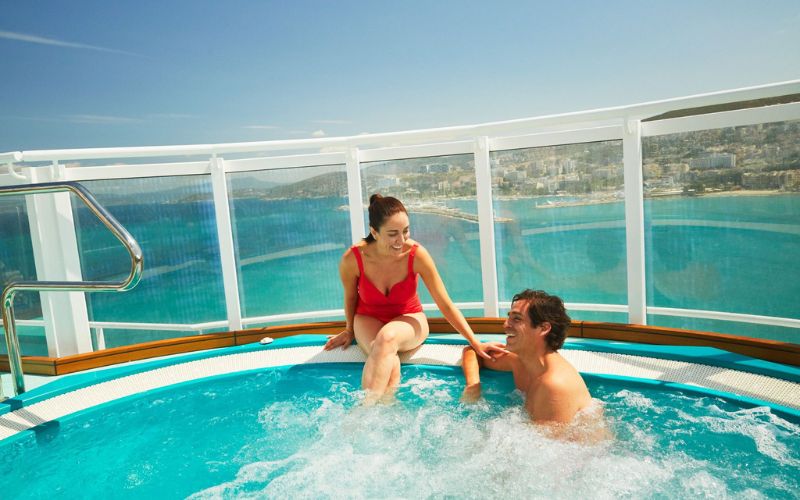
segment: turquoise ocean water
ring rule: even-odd
[[[648,305],[795,318],[800,318],[800,194],[766,196],[713,196],[654,199],[645,202],[645,239]],[[153,199],[135,204],[121,203],[104,192],[103,183],[88,186],[139,241],[145,253],[145,276],[137,289],[125,294],[95,294],[89,297],[91,319],[102,321],[201,323],[226,318],[213,206],[210,201],[191,201],[191,195],[209,191],[207,178],[187,177],[181,190],[166,192],[159,199],[157,186],[140,183],[135,187]],[[495,223],[500,301],[509,301],[515,292],[527,287],[546,290],[574,303],[626,304],[627,300],[624,208],[622,203],[536,208],[565,198],[537,198],[495,200],[496,217],[511,220]],[[234,239],[243,314],[247,317],[341,308],[341,288],[337,272],[339,258],[351,241],[346,197],[289,200],[239,199],[233,202]],[[458,302],[482,302],[478,225],[467,220],[420,212],[411,209],[411,234],[432,252],[452,299]],[[77,210],[79,243],[85,279],[120,279],[130,265],[118,242],[84,209]],[[713,321],[650,316],[650,324],[700,329],[796,342],[800,336],[796,329]],[[6,215],[3,230],[12,233],[0,257],[8,268],[17,267],[30,277],[33,273],[29,236],[17,218]],[[108,346],[175,336],[176,332],[106,331]],[[574,319],[627,322],[626,314],[572,311]],[[23,349],[26,354],[42,354],[41,334],[31,328]],[[454,199],[441,202],[469,214],[477,212],[475,199]],[[37,314],[36,299],[20,295],[19,317]],[[422,285],[423,302],[433,302]],[[481,310],[473,310],[466,315],[483,315]]]

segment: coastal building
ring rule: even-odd
[[[690,169],[701,170],[715,169],[736,168],[736,154],[713,154],[705,157],[691,159],[689,163]]]
[[[451,166],[446,163],[436,163],[432,164],[428,164],[423,167],[426,173],[449,173],[451,170]]]
[[[742,175],[742,186],[744,189],[757,190],[796,190],[800,189],[800,173],[796,170],[783,170],[785,171],[763,172],[747,172]]]

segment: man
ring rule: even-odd
[[[560,426],[552,424],[564,424],[572,422],[577,414],[592,404],[592,398],[582,378],[575,368],[558,353],[564,342],[570,321],[561,298],[543,292],[526,289],[513,297],[512,307],[504,324],[504,331],[507,337],[507,355],[501,351],[501,345],[495,344],[493,351],[497,353],[492,360],[480,360],[469,346],[464,351],[462,365],[467,384],[462,400],[473,401],[480,397],[480,366],[495,370],[512,371],[516,388],[526,395],[525,407],[534,423],[547,424],[554,429]]]

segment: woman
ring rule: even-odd
[[[366,238],[346,251],[341,260],[339,270],[344,289],[345,330],[329,338],[324,350],[348,347],[354,339],[367,356],[362,377],[362,386],[367,391],[367,401],[374,401],[386,394],[392,394],[400,382],[400,364],[398,353],[409,351],[421,345],[428,336],[429,328],[417,291],[417,274],[421,277],[442,314],[455,329],[465,337],[478,355],[488,359],[487,346],[480,344],[462,314],[454,305],[449,297],[431,256],[426,249],[409,237],[409,217],[403,204],[395,198],[373,194],[370,198],[369,214],[370,232]]]

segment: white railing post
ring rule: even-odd
[[[349,148],[347,156],[346,165],[348,196],[348,200],[350,217],[352,242],[355,243],[366,236],[366,227],[364,222],[363,205],[364,206],[361,182],[359,152],[357,148]]]
[[[625,121],[623,128],[623,150],[626,234],[627,266],[627,281],[629,322],[643,325],[647,323],[644,242],[643,172],[642,165],[642,144],[641,121],[637,119],[630,119]]]
[[[101,327],[96,327],[95,330],[95,335],[97,350],[102,350],[106,349],[106,345],[104,333],[104,329]]]
[[[59,281],[83,281],[74,218],[69,192],[48,194],[28,195],[26,199],[34,258],[38,280]],[[85,296],[83,292],[40,292],[41,304],[49,357],[57,357],[92,352],[92,344]],[[64,179],[63,167],[53,160],[52,167],[29,168],[31,183],[38,183],[59,181]]]
[[[211,175],[213,196],[216,218],[216,224],[226,306],[228,325],[230,331],[242,330],[242,319],[234,245],[227,183],[224,160],[213,155],[211,159]]]
[[[476,178],[476,190],[479,226],[482,284],[483,291],[484,317],[499,317],[499,292],[498,288],[495,246],[494,219],[494,213],[492,203],[491,169],[488,137],[482,136],[475,139],[474,159]]]

